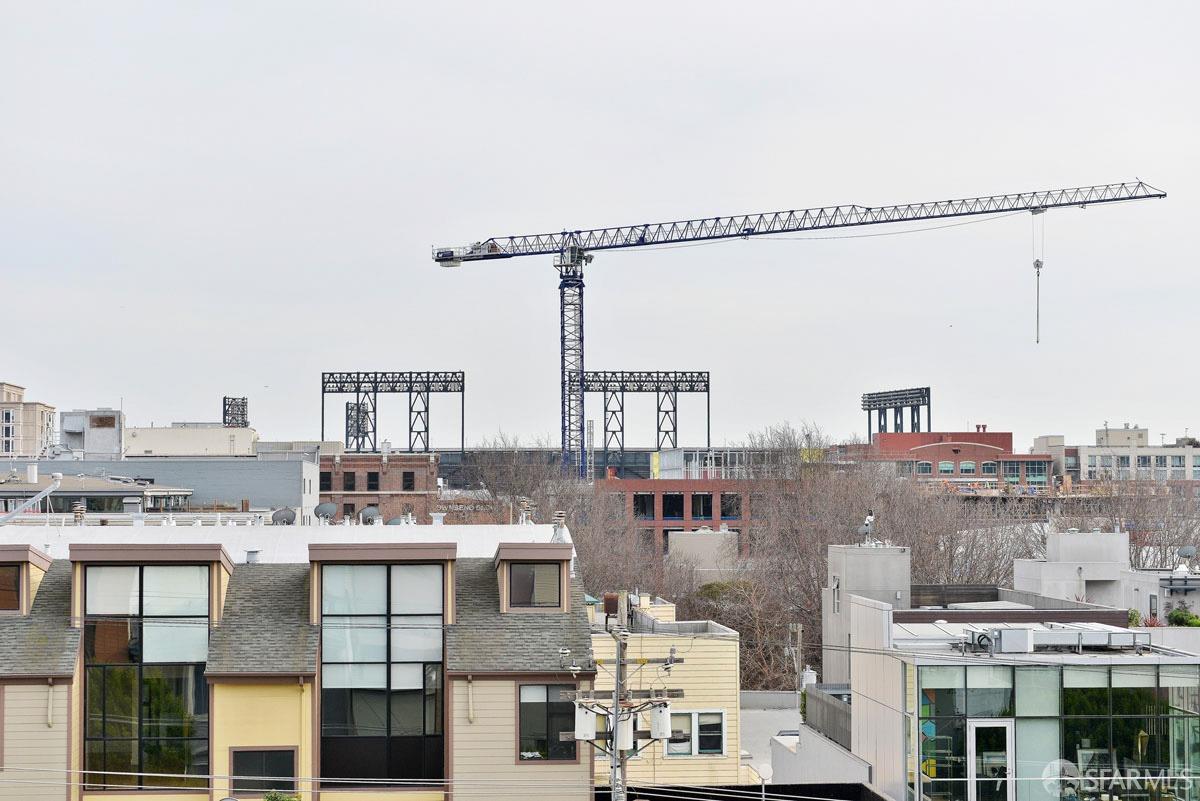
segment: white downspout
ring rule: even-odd
[[[53,728],[53,709],[54,687],[54,682],[53,678],[48,678],[47,695],[46,720],[46,724],[48,728]]]
[[[468,722],[473,724],[475,722],[475,718],[473,700],[473,677],[470,675],[467,676],[467,716]]]

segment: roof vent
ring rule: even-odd
[[[261,551],[257,549],[251,549],[246,551],[246,564],[255,564],[259,563]]]

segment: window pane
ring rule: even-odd
[[[1012,717],[1013,707],[1013,677],[1012,668],[1007,666],[969,666],[967,670],[967,714],[973,717]]]
[[[671,715],[671,726],[673,738],[680,737],[685,737],[687,741],[677,742],[668,741],[667,748],[667,755],[691,755],[692,717],[690,713]]]
[[[442,620],[440,616],[414,616],[392,618],[391,643],[391,659],[396,662],[442,662]]]
[[[569,700],[563,700],[562,691],[574,691],[575,687],[571,685],[549,685],[547,689],[548,701],[548,731],[549,759],[573,760],[576,755],[576,744],[574,740],[563,742],[559,735],[565,731],[574,731],[574,703]]]
[[[133,667],[110,667],[106,668],[91,668],[87,670],[85,691],[89,715],[87,734],[91,736],[133,738],[138,736],[138,705],[137,670]]]
[[[547,759],[549,757],[547,721],[547,704],[543,701],[526,701],[523,697],[519,707],[519,757],[523,760]],[[526,688],[522,687],[521,692],[524,697]],[[546,689],[542,686],[543,694]]]
[[[1015,676],[1016,694],[1016,715],[1021,716],[1034,716],[1056,714],[1060,707],[1061,674],[1057,668],[1039,668],[1017,667]]]
[[[146,666],[143,670],[142,688],[144,737],[208,737],[208,688],[203,665],[173,666]]]
[[[386,640],[387,634],[386,628],[387,620],[383,617],[341,617],[327,616],[323,618],[322,633],[322,660],[328,662],[385,662],[387,658]]]
[[[208,741],[204,740],[142,740],[143,773],[175,774],[192,774],[177,776],[155,776],[146,780],[146,784],[169,787],[191,787],[202,788],[208,786]]]
[[[698,739],[698,753],[721,753],[723,750],[722,713],[699,713],[697,717]]]
[[[391,611],[396,614],[441,614],[443,610],[443,590],[442,581],[443,569],[441,565],[392,565],[391,570]]]
[[[387,778],[388,771],[387,758],[387,740],[385,736],[373,737],[347,737],[325,736],[321,742],[321,776],[327,779],[345,778],[366,779],[380,779]],[[322,781],[322,790],[329,783]]]
[[[86,757],[88,771],[98,771],[105,770],[115,772],[110,774],[90,773],[86,781],[93,784],[136,786],[138,782],[138,776],[121,774],[136,774],[138,769],[136,740],[110,740],[106,741],[88,741]]]
[[[1158,710],[1156,686],[1157,674],[1155,666],[1114,664],[1111,669],[1112,695],[1112,715],[1139,715],[1156,714]]]
[[[189,565],[185,566],[147,566],[143,568],[143,615],[181,616],[207,616],[209,612],[208,597],[208,586],[209,578],[208,567],[204,565]]]
[[[157,619],[143,618],[143,662],[152,663],[205,662],[207,658],[208,636],[208,618]]]
[[[424,688],[424,672],[421,664],[392,664],[390,668],[390,686],[392,690],[418,690]]]
[[[387,574],[387,565],[323,565],[321,571],[322,593],[323,600],[322,607],[325,614],[386,614]]]
[[[1159,670],[1160,699],[1167,707],[1166,711],[1171,714],[1200,714],[1200,674],[1196,665],[1160,665]]]
[[[920,716],[925,717],[960,715],[965,714],[965,669],[959,666],[923,666],[918,668],[920,687]]]
[[[561,571],[559,563],[511,563],[510,568],[510,605],[514,607],[556,607],[560,605],[559,583]]]
[[[234,783],[234,792],[264,792],[270,790],[289,792],[294,791],[295,782],[294,753],[289,750],[273,750],[269,751],[234,751],[232,757],[232,772],[235,777],[273,777],[256,779],[246,778],[235,778]]]
[[[1111,775],[1112,765],[1109,749],[1109,728],[1110,720],[1107,716],[1097,718],[1063,718],[1063,758],[1075,763],[1081,774],[1091,776]]]
[[[546,685],[521,685],[519,693],[520,703],[545,703],[548,697]]]
[[[964,768],[966,755],[965,740],[965,725],[962,717],[920,720],[919,727],[921,770],[925,778],[937,780],[965,778]]]
[[[391,732],[393,736],[418,736],[424,734],[423,689],[392,692],[390,698]]]
[[[0,610],[9,611],[19,610],[19,579],[20,567],[16,565],[0,565]]]
[[[373,688],[384,689],[386,685],[386,666],[382,664],[354,664],[350,665],[322,665],[322,688]]]
[[[141,661],[142,647],[139,621],[135,619],[110,619],[112,620],[85,621],[85,660],[92,664],[133,664]]]
[[[441,668],[437,665],[428,665],[425,669],[425,686],[424,690],[425,718],[425,734],[442,734],[443,698]]]
[[[1060,724],[1058,718],[1018,720],[1015,725],[1015,770],[1017,779],[1028,779],[1032,781],[1016,781],[1017,801],[1058,801],[1059,793],[1050,791],[1043,782],[1049,764],[1060,757]],[[1051,707],[1046,711],[1052,711],[1058,707]]]
[[[1108,667],[1074,666],[1065,666],[1063,670],[1063,713],[1067,715],[1109,715]]]
[[[388,705],[386,691],[381,689],[327,689],[322,690],[322,731],[324,735],[361,736],[386,736]]]
[[[139,567],[133,566],[112,566],[110,567],[87,567],[85,582],[85,613],[91,615],[139,615],[138,600]]]

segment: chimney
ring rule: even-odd
[[[987,430],[987,424],[982,424],[981,427],[981,432],[986,434]]]
[[[26,483],[33,484],[38,484],[38,465],[34,463],[26,465]]]

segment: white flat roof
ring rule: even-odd
[[[572,542],[568,528],[548,524],[530,525],[423,525],[387,526],[383,525],[203,526],[168,526],[152,525],[140,527],[82,526],[0,526],[0,544],[34,545],[56,559],[68,559],[71,544],[222,544],[235,563],[245,562],[247,550],[258,550],[260,563],[309,563],[308,545],[318,543],[399,543],[452,542],[456,544],[458,558],[493,558],[499,543],[529,543]]]
[[[1123,628],[1095,622],[1057,623],[1052,627],[1037,623],[1015,623],[944,622],[940,623],[892,623],[892,645],[895,651],[919,662],[939,663],[949,661],[958,664],[977,662],[984,664],[1088,664],[1180,662],[1190,664],[1200,663],[1200,655],[1148,643],[1140,654],[1132,650],[1086,649],[1081,653],[1072,651],[1039,649],[1029,653],[991,653],[967,650],[964,654],[960,649],[961,643],[967,639],[967,631],[973,629],[1029,629],[1037,631],[1061,631],[1065,628],[1095,631],[1128,632]]]

